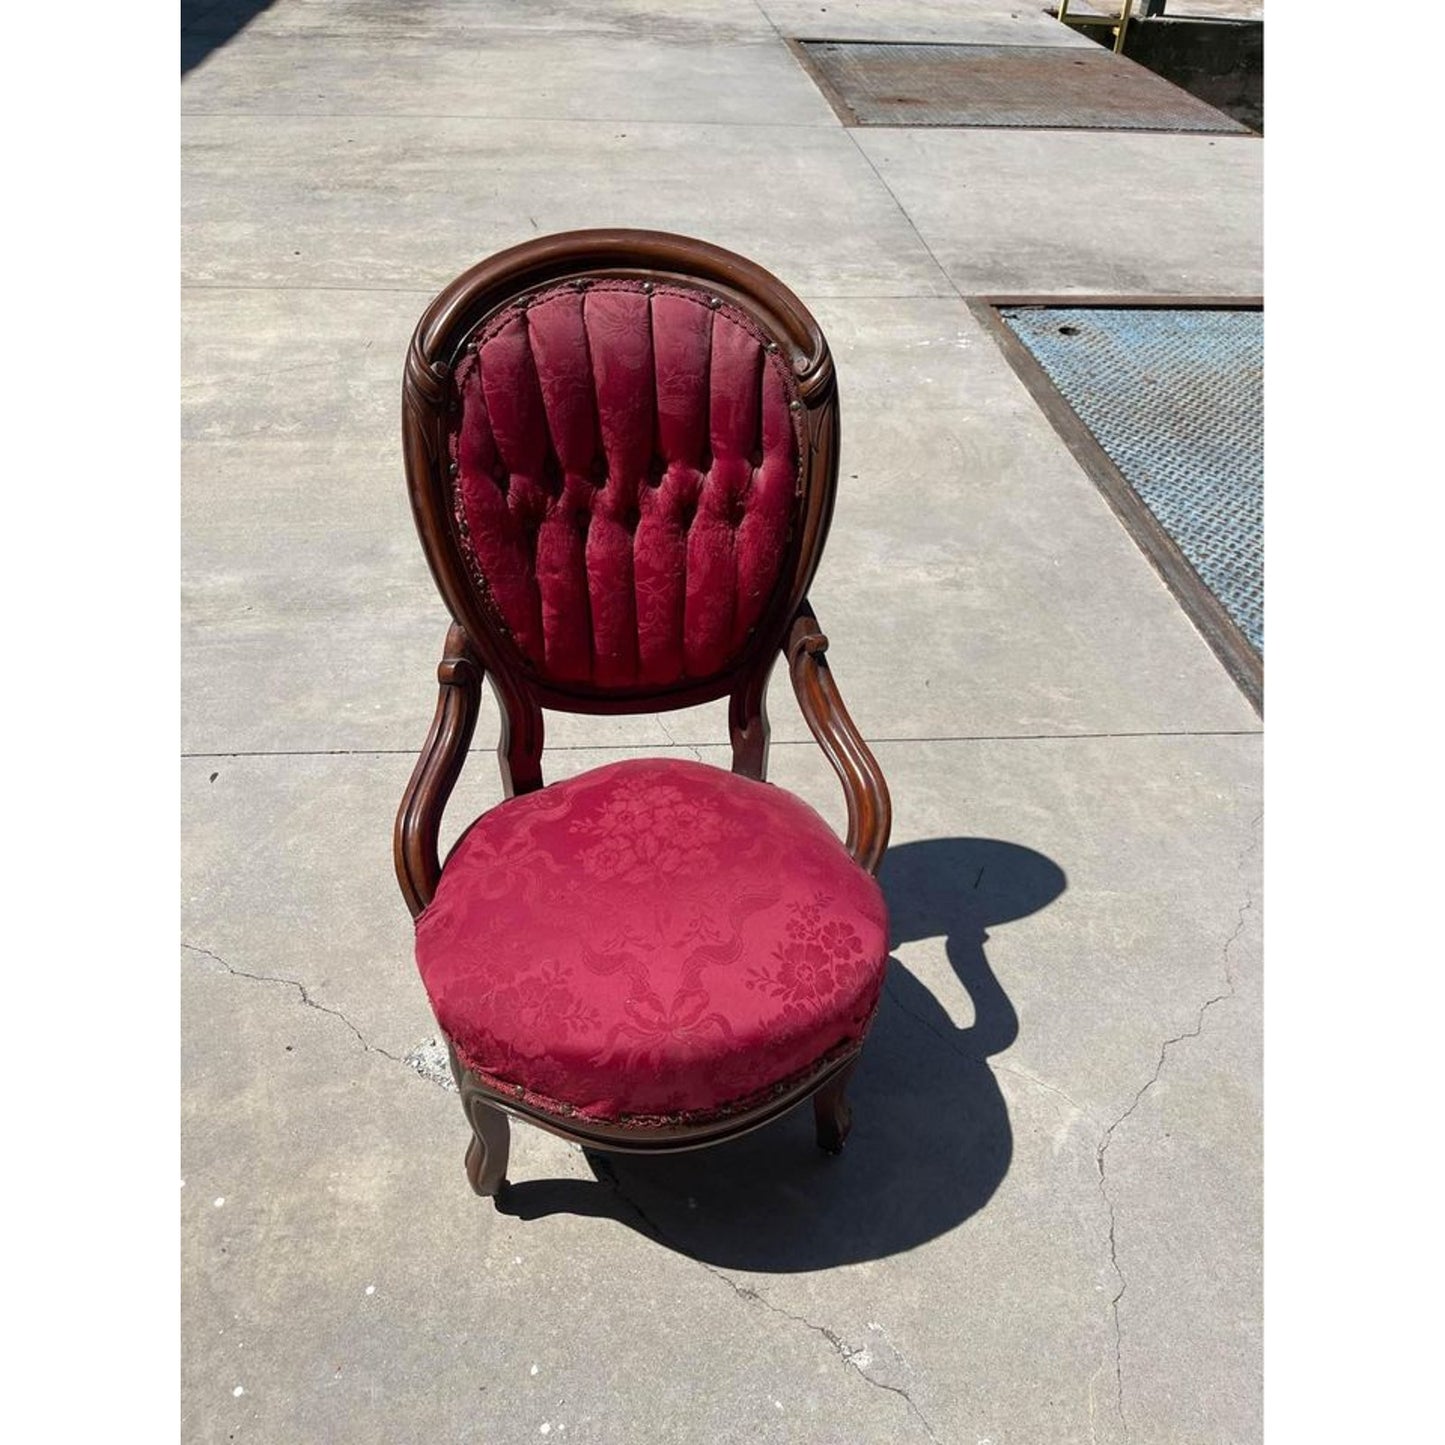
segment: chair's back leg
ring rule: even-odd
[[[857,1055],[813,1095],[816,1137],[818,1147],[828,1154],[835,1155],[841,1153],[851,1126],[851,1110],[846,1099],[846,1089],[857,1062]]]
[[[501,713],[501,727],[498,748],[498,759],[505,796],[509,798],[538,790],[543,786],[541,766],[544,741],[544,721],[541,709],[529,694],[506,677],[493,672],[490,677]]]
[[[770,657],[741,681],[731,695],[729,702],[729,728],[733,753],[732,772],[761,781],[766,781],[770,728],[766,707],[766,690],[772,662]]]

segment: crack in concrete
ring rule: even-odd
[[[956,1055],[971,1062],[985,1065],[992,1072],[1010,1074],[1061,1098],[1086,1119],[1092,1119],[1090,1111],[1062,1089],[1018,1067],[994,1062],[992,1058],[961,1046],[956,1038],[941,1031],[929,1020],[913,1011],[900,998],[885,979],[885,993],[904,1015],[921,1027]]]
[[[704,1263],[702,1267],[725,1283],[742,1299],[759,1304],[766,1310],[784,1319],[801,1325],[824,1338],[847,1365],[871,1386],[899,1396],[919,1422],[934,1445],[941,1445],[939,1438],[926,1417],[905,1388],[880,1380],[868,1374],[860,1361],[870,1355],[866,1348],[853,1349],[831,1328],[784,1309],[750,1286],[740,1284],[724,1272]],[[912,1374],[911,1368],[890,1341],[892,1351]]]
[[[1126,1442],[1131,1438],[1125,1405],[1122,1360],[1122,1333],[1119,1307],[1129,1285],[1118,1261],[1116,1208],[1107,1188],[1106,1155],[1115,1133],[1136,1110],[1146,1094],[1161,1077],[1169,1051],[1175,1045],[1202,1035],[1206,1016],[1212,1007],[1236,995],[1235,978],[1230,963],[1230,953],[1245,925],[1246,916],[1254,906],[1254,895],[1248,892],[1238,910],[1235,926],[1220,951],[1226,986],[1224,991],[1209,998],[1199,1008],[1193,1028],[1164,1040],[1152,1074],[1138,1090],[1127,1107],[1106,1129],[1096,1152],[1096,1161],[1100,1191],[1108,1213],[1108,1243],[1110,1263],[1119,1281],[1119,1287],[1110,1301],[1114,1339],[1114,1370],[1116,1389],[1116,1405]],[[1260,813],[1251,824],[1251,842],[1239,855],[1236,871],[1242,873],[1248,858],[1259,846]],[[1089,1388],[1090,1430],[1093,1438],[1093,1381],[1099,1375],[1096,1371]]]
[[[1075,1100],[1064,1090],[1024,1070],[1014,1066],[994,1063],[990,1063],[990,1068],[997,1073],[1006,1073],[1019,1078],[1041,1089],[1057,1096],[1070,1105],[1073,1110],[1087,1119],[1092,1119],[1089,1109]]]
[[[668,740],[672,747],[692,752],[695,759],[700,763],[704,762],[700,749],[694,744],[680,742],[671,731],[660,713],[653,718]]]
[[[741,1284],[720,1268],[689,1254],[668,1238],[666,1233],[636,1200],[627,1194],[606,1156],[589,1153],[593,1168],[624,1204],[634,1212],[655,1240],[698,1265],[705,1271],[727,1285],[740,1299],[759,1305],[767,1311],[791,1322],[801,1325],[824,1338],[853,1373],[873,1387],[901,1397],[934,1445],[942,1445],[929,1421],[906,1389],[880,1380],[868,1374],[860,1361],[870,1357],[866,1348],[853,1349],[830,1327],[784,1309],[750,1286]],[[893,1353],[912,1375],[912,1368],[890,1340],[889,1345]]]
[[[917,1024],[956,1055],[974,1063],[988,1063],[984,1056],[961,1046],[956,1035],[943,1032],[928,1019],[909,1008],[899,997],[892,986],[890,977],[885,976],[884,992],[904,1015]]]
[[[255,974],[236,968],[219,955],[209,949],[182,941],[182,948],[212,959],[233,976],[253,981],[288,985],[298,990],[302,1004],[317,1011],[334,1016],[346,1024],[367,1052],[375,1052],[395,1062],[406,1064],[407,1061],[369,1042],[353,1022],[341,1011],[319,1003],[311,997],[305,985],[297,980],[280,976]]]

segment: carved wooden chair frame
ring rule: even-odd
[[[438,671],[440,689],[433,724],[404,794],[394,829],[394,861],[400,887],[413,918],[430,903],[442,873],[437,844],[443,812],[470,749],[485,677],[497,696],[502,719],[498,758],[506,797],[542,788],[543,707],[592,715],[672,710],[728,697],[733,772],[759,781],[766,778],[769,729],[764,697],[776,658],[782,654],[804,719],[841,780],[848,810],[847,849],[859,865],[875,875],[887,845],[891,819],[889,794],[880,768],[843,704],[826,657],[828,643],[805,596],[822,553],[833,510],[838,468],[839,421],[833,363],[819,327],[795,296],[767,271],[738,256],[697,240],[647,230],[590,230],[539,238],[496,255],[459,276],[432,301],[416,328],[407,357],[403,389],[404,459],[414,517],[432,574],[452,617]],[[663,690],[558,684],[539,675],[492,615],[469,574],[454,515],[448,446],[452,372],[497,310],[543,287],[613,278],[697,288],[742,310],[767,335],[793,369],[801,428],[801,477],[788,553],[769,606],[741,656],[721,675]],[[642,1128],[554,1116],[488,1086],[461,1063],[449,1042],[452,1066],[473,1136],[466,1153],[467,1176],[477,1194],[497,1195],[505,1183],[511,1114],[586,1147],[659,1154],[717,1143],[760,1127],[812,1095],[819,1146],[831,1153],[841,1149],[851,1119],[844,1092],[858,1052],[830,1060],[788,1092],[746,1112],[702,1124]]]

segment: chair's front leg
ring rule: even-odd
[[[510,1142],[510,1125],[508,1117],[478,1086],[476,1078],[461,1061],[451,1041],[447,1040],[450,1066],[472,1134],[465,1154],[465,1166],[468,1179],[475,1193],[484,1197],[497,1197],[505,1186]]]
[[[468,1179],[475,1193],[483,1197],[494,1197],[500,1194],[507,1181],[505,1176],[509,1157],[510,1132],[509,1121],[505,1113],[473,1095],[467,1107],[467,1115],[474,1134],[465,1154],[465,1166]]]

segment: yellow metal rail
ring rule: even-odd
[[[1114,30],[1115,39],[1112,48],[1117,54],[1122,51],[1127,30],[1132,14],[1134,0],[1120,0],[1120,11],[1115,15],[1069,14],[1069,0],[1059,0],[1057,15],[1059,21],[1074,28],[1093,26],[1109,27]]]

